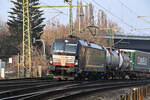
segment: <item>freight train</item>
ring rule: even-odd
[[[116,49],[101,46],[94,43],[89,43],[78,38],[72,37],[65,37],[67,38],[63,38],[55,39],[55,40],[51,46],[50,61],[50,71],[54,74],[54,78],[63,79],[74,79],[81,80],[86,79],[90,80],[105,79],[129,79],[142,78],[146,78],[150,77],[150,53],[140,51],[136,50]]]

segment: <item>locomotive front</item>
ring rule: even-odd
[[[51,64],[50,69],[52,73],[53,73],[55,78],[61,78],[61,79],[66,77],[69,78],[67,77],[72,77],[72,75],[73,75],[75,71],[75,67],[78,65],[77,54],[77,46],[78,40],[74,38],[64,38],[60,39],[56,39],[53,43],[51,47],[51,51],[50,64]]]

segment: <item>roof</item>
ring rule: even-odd
[[[139,52],[143,53],[150,54],[149,52],[139,51],[141,50],[136,50],[124,49],[120,49],[121,51],[130,52]]]
[[[79,39],[79,43],[84,46],[88,46],[87,42],[80,40]]]
[[[103,49],[103,47],[99,45],[92,43],[90,43],[90,47],[98,49]]]
[[[99,49],[103,49],[103,47],[94,43],[90,43],[88,44],[87,42],[80,40],[79,39],[79,43],[83,46],[94,48]]]

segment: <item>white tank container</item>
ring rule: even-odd
[[[127,69],[128,68],[130,63],[130,59],[128,55],[126,54],[122,54],[123,60],[122,68],[125,69]]]
[[[107,65],[111,65],[111,55],[109,51],[105,48],[106,52],[106,63]]]
[[[117,52],[116,51],[112,51],[111,56],[111,65],[114,69],[115,68],[119,67],[119,56]]]
[[[111,51],[105,48],[106,52],[106,61],[107,67],[108,65],[111,69],[115,69],[119,67],[119,63],[120,65],[121,63],[120,67],[122,64],[123,61],[119,62],[120,60],[119,61],[120,58],[118,52],[114,51],[111,52]],[[121,55],[121,57],[122,57],[122,56]]]
[[[123,64],[123,57],[121,53],[119,53],[119,68],[121,68]]]

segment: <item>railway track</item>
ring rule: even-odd
[[[73,98],[77,98],[76,99],[82,96],[86,96],[92,93],[94,93],[98,91],[110,90],[115,89],[127,87],[131,87],[136,86],[148,84],[150,82],[146,83],[148,82],[137,81],[133,82],[129,81],[131,82],[118,82],[98,83],[96,83],[82,84],[72,87],[66,87],[55,90],[54,91],[50,90],[44,91],[40,91],[42,92],[31,96],[22,98],[21,100],[48,100],[48,99],[53,100],[65,100],[67,99],[72,100]]]
[[[23,87],[21,88],[26,87],[30,87],[43,84],[53,83],[57,81],[58,80],[47,79],[49,78],[45,79],[47,78],[36,78],[38,79],[34,78],[23,78],[19,79],[10,79],[0,80],[0,92],[6,90],[8,90],[20,88]]]
[[[9,90],[0,91],[0,99],[3,100],[12,100],[12,99],[16,100],[20,98],[32,95],[41,91],[43,91],[49,89],[56,89],[57,87],[68,86],[75,84],[75,82],[71,81],[55,81],[53,82],[41,82],[41,84],[37,83],[33,83],[30,85],[28,85],[26,87],[24,83],[21,87],[20,85],[15,88],[7,89]]]
[[[49,100],[47,99],[54,100],[60,100],[65,99],[63,100],[70,99],[85,96],[96,92],[99,91],[101,92],[105,90],[115,89],[120,88],[137,86],[141,85],[145,85],[150,83],[150,80],[146,81],[147,80],[143,80],[135,81],[137,80],[131,81],[120,81],[116,80],[110,81],[94,81],[90,82],[86,81],[58,81],[54,80],[56,81],[44,81],[40,83],[38,83],[34,82],[26,86],[25,85],[21,83],[22,84],[13,85],[17,88],[8,88],[7,90],[0,91],[0,100]],[[0,83],[1,85],[1,81]],[[1,87],[0,89],[1,90]]]
[[[24,82],[18,83],[14,84],[16,83],[13,83],[9,84],[11,83],[7,84],[8,83],[0,85],[0,92],[3,91],[15,89],[24,88],[31,87],[44,84],[52,84],[53,83],[54,85],[55,81],[54,82],[50,81],[42,81],[44,82],[38,81],[35,81],[31,82],[26,82],[22,83]]]
[[[20,78],[8,79],[0,79],[0,82],[13,81],[22,81],[27,80],[25,81],[29,80],[27,81],[34,80],[52,80],[52,78],[46,77],[37,77],[35,78]]]

